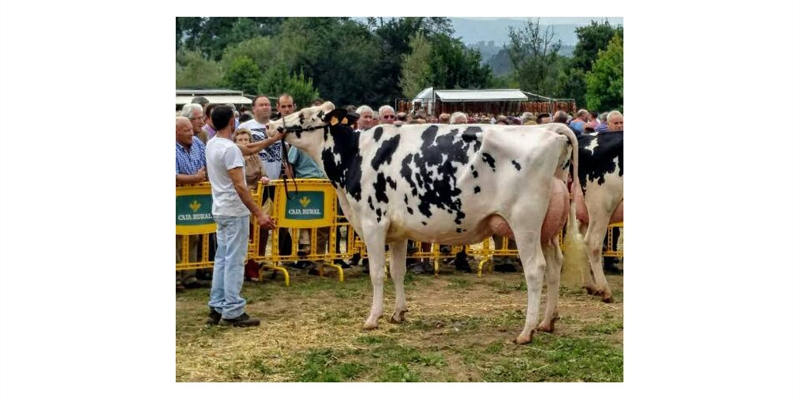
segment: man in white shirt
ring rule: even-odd
[[[259,95],[252,101],[253,111],[253,119],[247,121],[240,124],[239,128],[248,128],[251,132],[254,142],[262,141],[267,139],[266,130],[266,124],[269,122],[272,115],[272,109],[270,100],[267,96]],[[280,143],[276,143],[259,152],[259,156],[261,159],[269,179],[272,180],[279,179],[281,170],[281,154],[282,152]]]
[[[233,109],[225,105],[215,107],[211,113],[211,122],[218,133],[208,141],[206,148],[206,166],[209,180],[212,187],[212,214],[217,226],[217,247],[214,264],[209,304],[210,310],[208,324],[215,325],[221,322],[238,327],[256,326],[260,324],[259,320],[250,317],[244,310],[246,302],[240,295],[244,277],[244,264],[247,253],[250,214],[254,213],[261,228],[275,229],[274,221],[255,203],[245,182],[244,160],[243,155],[254,154],[279,140],[281,133],[268,139],[245,146],[235,144],[231,138],[235,125]]]

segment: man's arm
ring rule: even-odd
[[[247,145],[237,144],[237,145],[241,151],[244,156],[255,154],[268,147],[279,140],[283,137],[285,133],[279,133],[271,137],[267,137],[265,140],[253,143],[245,144]]]
[[[275,227],[274,221],[257,206],[249,190],[246,185],[242,167],[237,167],[227,171],[232,181],[235,189],[238,195],[247,208],[256,216],[260,226],[265,228],[274,229]]]
[[[176,184],[193,184],[203,182],[206,178],[205,167],[201,167],[197,173],[191,175],[187,174],[176,174]]]

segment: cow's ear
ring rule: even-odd
[[[352,124],[359,120],[360,118],[360,114],[353,112],[351,112],[347,114],[348,124]]]
[[[346,109],[334,109],[328,113],[323,117],[323,121],[329,123],[333,126],[340,124],[340,123],[348,125],[352,123],[348,117],[348,113]]]

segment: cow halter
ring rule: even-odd
[[[317,130],[324,127],[325,133],[328,133],[330,126],[330,122],[323,125],[304,128],[301,126],[286,127],[285,117],[282,117],[283,126],[280,126],[276,129],[281,133],[296,133],[299,140],[301,131],[302,132]],[[281,138],[282,160],[288,165],[289,163],[287,146],[284,139],[285,135]],[[285,178],[284,181],[284,188],[288,201],[293,199],[289,196],[288,185]],[[295,187],[295,193],[299,191],[294,172],[292,174],[292,181]]]
[[[287,127],[285,121],[285,116],[282,119],[283,126],[280,126],[277,128],[279,132],[284,133],[282,132],[291,133],[296,133],[299,139],[301,132],[311,131],[324,128],[327,132],[330,126],[330,122],[323,125],[313,126],[308,127],[304,128],[298,125],[297,126]]]

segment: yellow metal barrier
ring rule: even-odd
[[[278,228],[270,233],[271,238],[267,243],[267,250],[255,260],[262,262],[264,267],[282,272],[287,285],[289,285],[289,273],[282,264],[301,261],[322,261],[318,265],[319,275],[323,276],[325,267],[334,268],[338,273],[339,281],[344,281],[344,273],[342,267],[333,263],[334,259],[350,258],[352,254],[352,228],[347,234],[348,240],[344,250],[337,246],[337,232],[340,227],[348,226],[345,219],[337,215],[337,200],[334,188],[327,179],[298,179],[286,181],[290,196],[288,198],[283,180],[273,180],[270,184],[275,190],[272,214]],[[289,229],[292,239],[291,254],[280,255],[280,238],[279,229]],[[308,230],[309,246],[307,254],[300,255],[299,240],[301,234],[306,235],[302,230]],[[298,186],[295,193],[295,181]],[[254,241],[258,244],[258,238]]]
[[[603,254],[604,257],[614,257],[623,258],[623,222],[619,222],[621,223],[610,224],[608,228],[607,235],[607,247]],[[614,246],[613,239],[613,233],[616,228],[619,232],[619,236],[617,246]]]
[[[176,270],[191,270],[207,268],[213,268],[214,262],[210,255],[210,249],[213,244],[210,235],[216,232],[216,225],[211,215],[212,199],[210,182],[202,182],[197,184],[176,185],[176,243],[178,247],[176,258]],[[248,259],[257,247],[258,238],[251,235],[248,245]],[[251,194],[257,204],[261,204],[263,191],[260,182],[258,188]],[[197,246],[200,248],[194,255],[192,249]],[[251,224],[257,224],[254,217],[251,217]]]
[[[365,260],[368,256],[366,247],[343,216],[337,213],[338,202],[334,188],[327,179],[296,179],[297,193],[292,180],[286,181],[291,199],[287,198],[283,180],[274,180],[269,184],[274,190],[274,200],[270,211],[278,229],[269,232],[268,240],[262,241],[256,219],[251,216],[251,231],[247,259],[261,263],[258,279],[262,279],[264,268],[280,271],[284,276],[285,283],[288,287],[290,283],[289,273],[283,265],[290,262],[307,261],[320,261],[318,270],[321,277],[325,267],[334,268],[338,273],[339,281],[344,281],[344,271],[332,261],[350,259],[357,253]],[[180,250],[176,259],[176,270],[188,270],[213,267],[214,260],[210,258],[210,235],[217,230],[211,214],[211,188],[208,182],[197,184],[176,186],[176,237]],[[430,249],[424,249],[423,242],[412,242],[418,251],[407,254],[407,258],[433,261],[434,275],[438,277],[441,258],[452,258],[465,247],[467,256],[478,259],[478,277],[482,276],[483,269],[488,264],[487,271],[493,271],[493,258],[497,256],[518,257],[516,246],[510,246],[509,238],[501,238],[497,244],[491,237],[482,242],[468,246],[452,246],[449,254],[441,254],[440,243],[429,243]],[[602,254],[606,257],[623,257],[622,223],[609,225],[607,250]],[[280,255],[279,229],[288,229],[291,233],[292,241],[291,254]],[[300,255],[299,242],[300,230],[308,230],[310,248],[307,254]],[[260,184],[252,195],[257,204],[262,204],[264,190]],[[613,229],[619,229],[619,238],[617,246],[613,245]],[[345,237],[343,249],[337,236]],[[266,248],[259,249],[260,242],[266,242]],[[384,269],[388,270],[388,256],[384,263]],[[559,238],[559,242],[563,247],[563,233]],[[193,257],[192,251],[197,251],[197,257]],[[199,250],[191,250],[195,246],[199,246]]]

